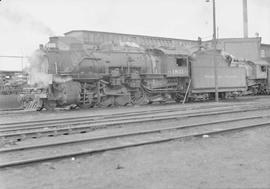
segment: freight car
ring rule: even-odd
[[[214,54],[217,61],[218,83],[220,95],[224,97],[235,92],[241,92],[246,90],[246,74],[244,68],[231,67],[230,64],[220,51],[200,50],[192,54],[188,51],[184,49],[152,48],[145,49],[131,42],[118,44],[114,43],[108,43],[98,48],[90,48],[89,44],[86,46],[74,38],[68,37],[57,37],[52,39],[45,47],[41,46],[36,52],[31,61],[30,74],[30,78],[29,83],[31,87],[26,89],[24,94],[20,95],[20,100],[25,107],[32,108],[39,110],[43,108],[51,110],[56,107],[70,105],[85,107],[104,106],[151,103],[156,102],[165,102],[169,100],[174,100],[178,102],[184,101],[189,99],[208,98],[214,95],[214,70],[212,58]]]

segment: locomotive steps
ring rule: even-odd
[[[215,109],[216,112],[212,111],[203,111],[188,115],[182,115],[182,117],[178,115],[170,115],[175,118],[160,125],[157,125],[156,121],[152,122],[150,121],[146,124],[131,125],[133,127],[126,127],[135,122],[129,122],[117,127],[102,129],[83,134],[77,134],[66,136],[63,138],[56,137],[50,138],[50,143],[42,141],[47,138],[36,140],[35,145],[24,144],[17,147],[2,148],[0,152],[1,158],[0,168],[21,165],[65,158],[117,149],[142,145],[158,143],[178,139],[221,133],[240,130],[257,127],[266,126],[270,125],[269,112],[265,111],[264,113],[256,110],[269,109],[269,107],[263,106],[258,107],[250,106],[240,106],[238,107],[231,107],[231,109]],[[174,120],[179,117],[185,119],[186,123],[179,124],[179,120]],[[205,118],[204,122],[200,119],[199,124],[196,116],[200,116],[200,118]],[[193,122],[187,123],[190,116],[194,118]],[[222,118],[225,114],[231,116],[228,118]],[[246,115],[249,111],[254,116]],[[214,118],[209,115],[216,115]],[[152,118],[156,118],[153,114]]]

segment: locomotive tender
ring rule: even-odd
[[[153,102],[165,102],[169,100],[173,100],[179,102],[191,99],[202,98],[208,98],[213,96],[215,90],[214,81],[214,72],[213,55],[215,55],[217,61],[218,84],[220,95],[223,97],[236,92],[242,92],[247,89],[246,76],[246,72],[244,68],[238,67],[232,67],[229,61],[222,55],[221,51],[205,50],[199,50],[193,53],[183,48],[143,48],[133,42],[111,43],[105,43],[97,48],[91,48],[87,47],[80,41],[72,37],[51,37],[49,42],[45,47],[41,46],[35,53],[31,61],[29,84],[32,86],[21,97],[21,102],[27,107],[39,110],[43,108],[50,109],[73,104],[82,107],[106,106],[119,105],[152,103]]]

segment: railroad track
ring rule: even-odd
[[[47,161],[58,160],[89,154],[119,149],[163,142],[190,137],[196,137],[206,135],[220,134],[221,133],[241,130],[258,127],[266,126],[270,126],[270,113],[259,116],[243,116],[236,118],[218,119],[210,121],[206,121],[199,123],[192,123],[180,125],[176,124],[169,126],[165,124],[157,128],[156,125],[146,128],[145,125],[139,125],[135,127],[130,127],[128,130],[124,128],[119,128],[108,131],[102,130],[89,133],[86,137],[64,139],[48,143],[39,143],[14,147],[4,148],[0,150],[0,168],[5,168]]]
[[[22,108],[9,108],[7,109],[0,109],[0,115],[5,116],[9,116],[11,114],[33,114],[37,113],[38,115],[40,112],[41,111],[31,110],[32,109],[27,110]],[[161,108],[165,106],[175,105],[175,103],[171,104],[172,103],[166,103],[168,104],[157,105],[159,104],[154,104],[148,105],[150,104],[140,105],[142,107],[150,107],[148,106],[155,107],[161,107]],[[66,108],[56,108],[56,111],[61,112],[70,111],[70,109]],[[96,107],[92,109],[87,109],[90,110],[100,110],[105,108],[100,107]],[[116,106],[114,107],[107,107],[104,109],[110,109],[119,108]],[[82,111],[86,110],[87,111],[86,109],[80,109],[75,111]],[[49,111],[45,111],[42,113],[47,112],[51,112]],[[125,106],[121,108],[125,108],[128,106]],[[206,107],[208,106],[206,105],[202,105]]]
[[[5,109],[0,109],[0,115],[5,114],[16,112],[22,112],[23,110],[23,108],[9,108]]]
[[[269,109],[270,105],[258,106],[258,107],[251,105],[244,105],[240,106],[216,107],[208,108],[207,110],[203,109],[191,110],[187,112],[180,108],[172,108],[160,110],[144,111],[137,112],[119,113],[103,116],[104,115],[88,116],[49,120],[42,120],[27,122],[20,122],[5,124],[0,124],[0,135],[1,141],[18,141],[29,138],[38,138],[44,136],[48,136],[67,135],[77,133],[84,133],[98,129],[107,128],[116,126],[133,124],[157,121],[196,117],[201,116],[207,116],[237,113],[267,109]]]
[[[0,115],[5,116],[20,114],[34,114],[36,113],[38,114],[41,113],[33,110],[26,110],[22,108],[8,108],[6,109],[0,109]],[[142,107],[149,107],[149,106],[153,107],[157,107],[164,108],[165,106],[176,105],[178,104],[174,103],[166,103],[168,104],[164,104],[160,105],[159,104],[155,104],[147,105],[149,104],[143,105],[140,106]],[[67,111],[68,112],[67,108],[58,108],[57,111],[63,112]],[[213,106],[211,105],[204,105],[205,102],[201,102],[201,107],[205,107],[205,108]],[[93,109],[89,109],[89,111],[94,110],[98,110],[103,109],[105,108],[101,108],[97,107]],[[189,106],[193,106],[193,105],[198,108],[197,103],[190,103]],[[231,106],[227,104],[220,104],[218,105],[213,105],[216,106]],[[243,102],[234,102],[235,105],[239,104],[243,104]],[[110,109],[113,109],[118,107],[110,107]],[[256,102],[250,102],[248,103],[252,103],[256,104]],[[85,111],[83,108],[82,111]],[[109,109],[108,107],[105,109]],[[75,111],[79,111],[81,110],[77,110]],[[124,106],[123,108],[125,108]]]
[[[25,110],[21,108],[10,108],[8,109],[0,109],[0,115],[7,116],[8,116],[11,114],[39,114],[40,112],[41,111]],[[80,109],[75,111],[88,111],[95,110],[93,111],[100,110],[111,110],[119,108],[119,107],[115,106],[117,107],[109,107],[103,108],[97,107],[90,109]],[[161,109],[167,106],[169,106],[178,105],[174,103],[173,104],[169,103],[167,104],[161,104],[163,105],[153,104],[149,105],[149,104],[144,105],[140,105],[140,107],[152,107],[157,108],[155,107],[160,107]],[[58,112],[69,112],[71,111],[65,108],[60,108],[55,110]],[[213,106],[211,105],[205,105],[202,103],[203,105],[199,106],[205,108]],[[218,104],[220,105],[213,105],[217,107],[220,106],[232,106],[230,105]],[[41,113],[51,112],[49,111],[45,111]],[[190,106],[192,107],[193,104],[189,104]],[[198,107],[196,103],[196,105],[194,104],[195,107]],[[123,109],[127,107],[127,106],[124,107],[120,107],[123,108]],[[133,106],[129,107],[132,108]],[[185,108],[181,107],[184,109],[186,109]],[[190,108],[186,108],[188,109],[190,109]],[[239,103],[234,103],[237,104]]]

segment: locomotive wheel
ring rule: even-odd
[[[125,96],[121,96],[115,97],[115,105],[122,106],[124,106],[130,103],[130,99],[129,95],[123,95]]]
[[[140,88],[136,91],[131,93],[131,103],[135,105],[136,103],[136,105],[140,104],[143,104],[145,100],[146,95],[145,94],[145,93],[142,88]]]
[[[79,104],[79,107],[83,109],[87,109],[92,108],[95,106],[92,104],[87,103],[89,104]]]
[[[113,105],[114,103],[114,96],[106,96],[102,98],[100,104],[98,104],[102,107],[109,107]]]
[[[52,100],[49,100],[45,99],[43,105],[46,110],[53,111],[55,109],[56,105],[56,101]]]
[[[183,100],[183,95],[182,95],[178,93],[176,93],[173,97],[176,102],[179,103]]]

